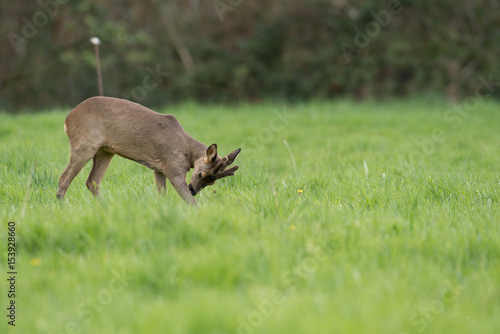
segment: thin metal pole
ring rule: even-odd
[[[101,69],[100,58],[99,50],[99,46],[101,42],[98,37],[93,37],[89,40],[94,46],[94,50],[96,61],[96,68],[98,85],[99,95],[101,96],[105,95],[103,93],[103,86]]]

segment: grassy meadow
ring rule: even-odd
[[[167,194],[158,196],[151,169],[116,156],[103,180],[100,199],[94,199],[85,186],[91,163],[73,181],[62,204],[56,200],[57,182],[69,159],[69,143],[62,127],[69,109],[17,116],[0,113],[0,199],[1,333],[191,333],[195,334],[264,333],[491,333],[500,332],[500,104],[489,101],[453,108],[439,100],[418,99],[410,101],[364,102],[318,102],[288,106],[270,103],[235,106],[205,106],[188,103],[161,111],[174,114],[192,136],[206,144],[216,143],[222,156],[241,146],[236,175],[220,180],[197,195],[198,207],[187,206],[169,184]],[[16,222],[16,296],[17,314],[15,327],[7,325],[7,222]]]

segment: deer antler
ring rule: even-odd
[[[212,172],[213,173],[213,177],[215,180],[228,176],[234,175],[235,171],[239,168],[238,164],[228,169],[225,169],[232,164],[237,156],[240,152],[242,148],[238,148],[238,149],[232,152],[227,156],[221,159],[221,160],[214,168]]]

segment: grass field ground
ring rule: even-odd
[[[101,199],[95,200],[84,184],[90,170],[89,163],[70,186],[64,203],[58,203],[55,196],[58,179],[69,159],[69,145],[62,126],[68,110],[16,116],[0,114],[0,204],[2,333],[346,333],[499,333],[500,327],[500,105],[491,101],[451,108],[437,99],[356,103],[345,101],[287,106],[268,104],[229,107],[186,104],[162,111],[175,114],[190,135],[207,144],[216,142],[222,155],[242,146],[237,174],[201,191],[198,207],[187,207],[170,185],[166,196],[157,196],[152,170],[118,157],[113,160],[103,182]],[[16,328],[7,325],[7,222],[16,222]]]

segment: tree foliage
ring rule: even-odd
[[[97,93],[94,50],[88,39],[96,35],[103,41],[100,50],[105,95],[125,98],[149,105],[160,105],[186,99],[206,101],[227,101],[273,99],[295,100],[349,96],[359,99],[370,97],[405,96],[424,93],[445,94],[452,102],[474,93],[479,78],[500,78],[497,60],[500,50],[500,2],[492,0],[466,0],[455,2],[440,0],[388,0],[384,1],[366,0],[280,0],[267,3],[244,0],[174,1],[147,0],[142,2],[127,0],[46,0],[27,2],[0,0],[0,62],[0,108],[15,110],[65,105],[72,106]]]

